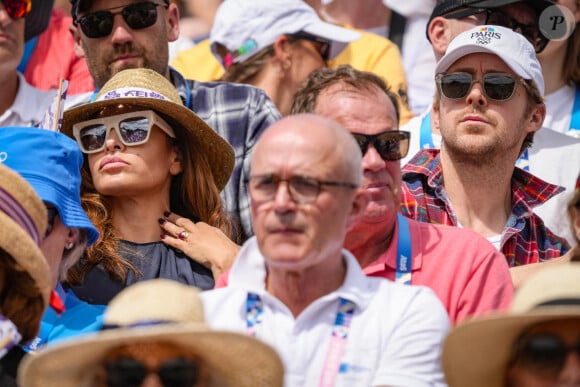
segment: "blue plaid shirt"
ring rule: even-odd
[[[250,170],[250,158],[252,150],[258,139],[265,129],[280,119],[281,115],[274,104],[261,89],[252,86],[222,82],[202,82],[191,80],[185,80],[181,74],[175,70],[171,68],[171,79],[183,100],[185,105],[193,111],[221,136],[231,144],[235,152],[235,165],[230,180],[221,193],[222,198],[228,211],[240,224],[244,239],[253,235],[250,213],[249,195],[245,182],[249,176]]]

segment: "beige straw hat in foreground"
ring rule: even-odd
[[[460,324],[451,331],[444,344],[443,353],[443,367],[449,387],[504,387],[507,367],[515,340],[528,326],[546,321],[568,318],[580,318],[580,263],[562,263],[561,265],[546,267],[528,279],[516,293],[512,305],[507,313],[497,313],[492,316],[479,318]]]
[[[219,380],[223,386],[250,387],[283,386],[283,367],[279,356],[270,346],[248,335],[230,332],[210,330],[205,323],[202,303],[198,295],[199,289],[166,279],[154,279],[135,284],[125,289],[112,300],[104,314],[104,330],[58,343],[24,359],[19,369],[19,385],[23,387],[76,387],[84,385],[93,376],[106,353],[119,346],[144,342],[170,342],[194,352],[208,368],[213,378]]]
[[[45,305],[48,305],[52,288],[50,271],[46,260],[39,246],[47,226],[47,209],[32,187],[18,174],[4,165],[0,161],[0,248],[4,250],[21,266],[25,269],[35,282],[42,295]],[[0,157],[10,157],[10,154],[0,154]]]

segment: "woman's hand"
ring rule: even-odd
[[[199,263],[212,270],[214,279],[217,280],[219,276],[230,268],[240,247],[231,240],[219,229],[203,222],[194,223],[190,219],[184,218],[172,213],[166,212],[159,222],[164,232],[162,239],[164,243],[182,251],[191,259]]]

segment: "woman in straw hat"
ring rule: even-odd
[[[130,69],[119,72],[104,85],[93,102],[64,112],[62,132],[75,138],[86,158],[81,189],[83,206],[100,233],[100,239],[86,251],[79,264],[68,272],[69,281],[78,297],[93,304],[107,304],[111,298],[125,287],[141,280],[162,277],[207,289],[214,287],[214,278],[229,266],[239,247],[230,239],[234,237],[233,223],[222,205],[219,194],[229,179],[234,163],[234,153],[232,147],[183,104],[175,88],[166,78],[149,69]]]
[[[516,293],[512,306],[507,314],[499,314],[473,320],[459,325],[453,329],[444,343],[443,354],[443,367],[449,387],[493,387],[580,386],[580,264],[575,262],[547,267],[528,279]]]
[[[283,383],[283,367],[280,358],[270,346],[248,335],[230,332],[210,330],[205,323],[203,308],[197,289],[168,280],[158,279],[141,282],[124,290],[112,300],[105,313],[103,330],[95,334],[90,334],[78,339],[60,343],[25,359],[19,371],[19,386],[24,387],[69,387],[90,386],[131,387],[138,386],[195,387],[281,387]]]
[[[0,237],[0,386],[15,386],[16,368],[24,353],[19,346],[36,336],[42,315],[49,302],[52,287],[48,265],[38,246],[46,228],[47,222],[46,209],[32,188],[16,173],[0,163]]]

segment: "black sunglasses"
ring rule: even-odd
[[[359,133],[351,133],[357,142],[364,157],[368,149],[369,144],[372,144],[383,160],[390,161],[395,161],[403,158],[408,154],[409,146],[410,132],[404,131],[388,131],[373,135],[367,135]]]
[[[312,42],[318,45],[320,54],[322,58],[325,62],[329,60],[331,43],[330,41],[324,38],[301,31],[296,33],[290,34],[286,34],[290,39],[297,40],[304,40]]]
[[[472,88],[473,84],[479,82],[483,84],[483,89],[485,96],[492,100],[499,101],[504,101],[508,100],[514,95],[517,81],[522,82],[525,86],[525,81],[521,78],[517,79],[508,74],[500,73],[489,73],[484,75],[482,80],[476,79],[472,74],[464,72],[454,72],[446,74],[438,74],[436,77],[436,82],[442,95],[449,99],[461,99],[466,97]]]
[[[121,14],[125,22],[130,28],[135,30],[147,28],[155,24],[157,20],[157,7],[160,6],[168,7],[168,5],[146,1],[125,6],[120,11],[114,12],[109,11],[118,7],[113,8],[106,10],[102,10],[79,17],[74,24],[78,24],[85,35],[90,38],[102,38],[108,36],[112,31],[114,24],[114,18],[116,14]]]
[[[150,370],[141,362],[133,358],[123,357],[105,362],[105,366],[107,383],[108,387],[140,387],[148,374],[156,372],[164,387],[194,387],[198,382],[199,372],[197,363],[191,360],[183,358],[170,359],[165,361],[155,370]]]
[[[531,336],[522,336],[516,342],[512,356],[511,363],[512,365],[516,364],[538,374],[552,377],[556,377],[561,371],[570,352],[575,352],[580,356],[580,340],[572,345],[567,345],[559,336],[551,334],[538,334]]]
[[[52,207],[46,206],[47,212],[47,227],[44,238],[47,238],[52,232],[54,227],[55,219],[58,214],[58,210],[54,207]]]
[[[542,34],[537,24],[527,25],[519,22],[500,10],[487,8],[468,8],[453,12],[443,16],[448,19],[460,19],[485,13],[485,18],[483,21],[482,25],[494,25],[506,27],[516,32],[520,32],[534,47],[536,53],[539,53],[543,51],[550,39]]]

